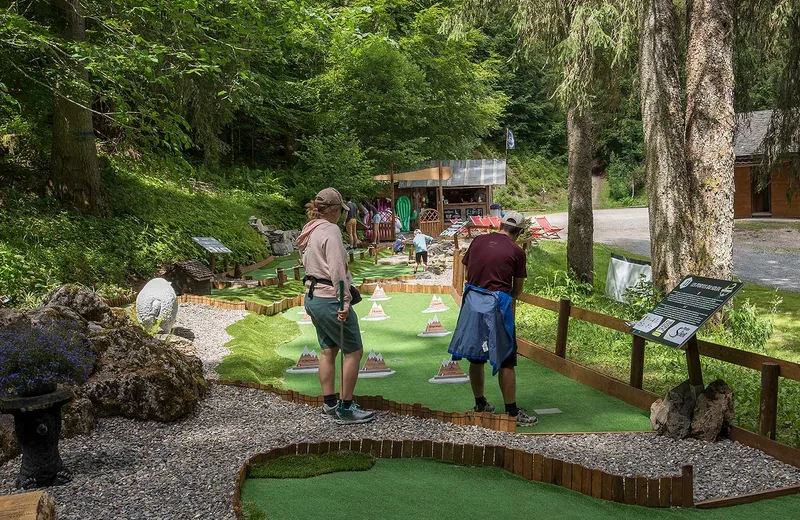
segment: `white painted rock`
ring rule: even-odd
[[[176,294],[170,283],[162,278],[154,278],[143,287],[136,299],[136,315],[138,320],[146,329],[150,330],[160,321],[159,332],[170,333],[176,321],[178,309],[178,302]]]

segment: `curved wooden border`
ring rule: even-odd
[[[400,415],[409,416],[424,419],[433,419],[443,422],[464,426],[477,426],[497,431],[516,432],[516,420],[505,414],[495,414],[487,412],[480,412],[467,411],[463,413],[434,410],[423,406],[419,403],[409,404],[401,403],[387,399],[382,396],[357,395],[353,398],[364,408],[380,411],[386,411]],[[321,407],[323,403],[323,397],[306,395],[293,390],[280,389],[272,385],[265,385],[246,381],[230,380],[219,380],[211,379],[210,383],[219,385],[262,390],[276,395],[285,401],[317,407]]]
[[[393,459],[400,458],[430,458],[467,466],[497,467],[528,480],[542,482],[564,487],[591,497],[626,504],[636,504],[649,507],[693,507],[693,466],[683,466],[681,476],[666,476],[659,479],[650,479],[640,476],[634,478],[610,474],[602,471],[524,451],[501,446],[445,443],[423,440],[358,439],[350,440],[292,444],[252,456],[242,466],[237,474],[233,499],[233,508],[237,519],[242,519],[241,488],[252,465],[287,455],[300,454],[324,454],[337,451],[351,451],[370,454],[377,458]]]

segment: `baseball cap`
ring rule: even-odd
[[[516,211],[510,210],[505,213],[502,220],[502,224],[506,224],[514,227],[521,228],[526,227],[526,221],[524,216],[520,213]]]
[[[337,206],[342,208],[345,212],[349,209],[344,202],[340,193],[334,188],[325,188],[318,193],[315,198],[315,204],[321,213],[325,213],[336,208]]]

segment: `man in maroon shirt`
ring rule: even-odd
[[[527,276],[525,252],[515,243],[526,227],[524,216],[515,211],[507,211],[503,218],[500,231],[479,236],[473,240],[462,261],[467,269],[466,280],[468,285],[458,323],[449,351],[457,358],[466,357],[470,360],[469,376],[475,400],[475,412],[494,411],[495,407],[488,403],[484,395],[485,365],[488,359],[499,364],[498,377],[504,400],[506,413],[516,418],[518,426],[532,426],[538,423],[537,418],[529,415],[516,405],[516,382],[515,367],[517,363],[516,342],[513,331],[513,299],[521,294],[524,281]]]

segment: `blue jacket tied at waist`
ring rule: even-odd
[[[488,360],[493,370],[492,375],[496,374],[500,366],[515,349],[516,345],[514,314],[511,306],[513,299],[509,294],[499,291],[494,292],[466,283],[463,298],[463,303],[448,351],[455,359]]]

